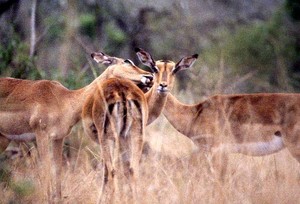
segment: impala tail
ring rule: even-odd
[[[118,144],[114,144],[119,146],[120,155],[122,155],[120,159],[123,161],[123,165],[128,165],[129,168],[123,168],[126,169],[131,169],[133,163],[139,162],[138,161],[134,161],[141,152],[141,148],[143,144],[144,130],[144,113],[141,102],[142,101],[130,99],[126,99],[107,105],[108,113],[104,121],[104,136],[109,132],[113,134],[107,134],[113,136]],[[130,172],[126,171],[124,175],[129,175]]]
[[[115,103],[108,105],[108,109],[109,115],[105,120],[104,124],[104,130],[106,133],[109,123],[111,126],[111,130],[112,128],[113,133],[122,138],[125,139],[130,135],[132,130],[134,129],[138,129],[140,133],[141,134],[142,134],[143,126],[143,114],[144,114],[142,110],[141,103],[137,100],[128,100],[124,99],[121,101],[119,101]],[[112,122],[107,122],[110,120]]]

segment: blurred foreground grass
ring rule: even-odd
[[[195,147],[192,142],[175,131],[164,119],[160,119],[147,128],[147,138],[152,149],[147,156],[143,156],[140,169],[141,177],[138,183],[138,190],[142,198],[139,203],[151,204],[198,203],[281,203],[295,204],[300,202],[300,164],[285,150],[273,155],[262,157],[252,157],[235,154],[230,155],[227,174],[223,184],[218,182],[215,175],[210,172],[211,167],[209,161],[211,155],[191,154]],[[71,148],[70,159],[65,160],[62,180],[64,203],[96,203],[101,183],[101,172],[95,168],[99,157],[97,145],[85,137],[79,126],[71,136],[68,142]],[[41,195],[39,175],[36,160],[37,151],[33,148],[31,152],[31,156],[5,161],[6,166],[9,171],[9,179],[1,180],[0,187],[1,196],[0,203],[41,203]]]

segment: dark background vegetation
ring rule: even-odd
[[[88,54],[94,51],[102,51],[108,54],[125,58],[130,58],[138,64],[134,51],[134,47],[141,47],[151,52],[155,59],[171,59],[176,62],[183,56],[199,52],[200,58],[191,71],[181,73],[179,81],[180,89],[194,92],[199,96],[218,93],[255,92],[297,92],[300,87],[300,35],[299,22],[300,4],[298,0],[247,0],[243,1],[219,0],[154,1],[118,0],[107,1],[101,0],[51,0],[46,1],[28,0],[0,0],[0,75],[20,78],[35,79],[51,79],[58,80],[70,89],[82,87],[95,77],[95,73],[99,74],[105,68],[95,69]]]

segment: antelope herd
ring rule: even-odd
[[[113,77],[118,78],[125,78],[137,84],[147,85],[152,83],[153,77],[150,73],[144,71],[134,65],[131,61],[109,56],[102,53],[93,53],[92,56],[96,56],[96,61],[109,66],[104,72],[89,85],[79,90],[69,90],[56,81],[41,80],[37,81],[24,80],[9,78],[0,78],[0,133],[2,146],[7,145],[9,140],[25,140],[35,138],[40,159],[40,164],[41,177],[44,193],[48,200],[55,202],[61,200],[61,176],[63,140],[70,133],[71,129],[81,118],[81,114],[83,106],[87,97],[94,94],[99,81],[103,81]],[[48,178],[51,173],[51,167],[55,167],[55,175],[51,177],[53,181]],[[54,187],[51,183],[55,183]]]
[[[145,127],[150,124],[162,113],[176,130],[194,141],[200,149],[204,149],[214,155],[221,155],[214,165],[218,168],[226,168],[228,153],[240,153],[253,156],[261,156],[274,153],[286,147],[292,155],[300,162],[300,123],[298,119],[300,115],[300,94],[263,93],[259,94],[216,95],[193,105],[187,105],[180,102],[170,93],[174,86],[176,73],[182,70],[190,68],[197,58],[197,54],[180,59],[177,63],[169,60],[161,60],[155,61],[151,55],[141,48],[136,48],[136,53],[141,63],[150,68],[151,72],[144,71],[135,65],[132,61],[110,56],[100,52],[91,54],[92,58],[98,63],[108,66],[104,72],[89,85],[79,90],[69,90],[58,82],[46,80],[33,81],[10,78],[0,78],[0,151],[5,150],[11,140],[23,141],[36,140],[39,157],[42,184],[45,198],[51,203],[62,202],[61,179],[63,141],[77,122],[82,120],[84,131],[91,139],[99,144],[102,157],[103,175],[103,183],[99,201],[110,202],[122,195],[124,185],[120,185],[123,175],[129,178],[129,184],[133,201],[138,201],[137,184],[139,177],[139,165],[144,141]],[[55,167],[55,174],[51,174],[51,167]],[[202,150],[195,154],[203,154]]]

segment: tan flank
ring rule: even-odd
[[[261,156],[271,154],[287,147],[291,154],[300,162],[300,128],[296,117],[300,114],[300,94],[262,93],[259,94],[215,95],[195,105],[185,105],[181,103],[173,96],[169,93],[167,102],[165,107],[164,114],[172,125],[180,132],[189,137],[199,141],[198,143],[205,142],[213,148],[219,148],[231,152],[255,156]]]
[[[141,156],[145,129],[148,113],[148,109],[144,93],[134,84],[130,81],[125,79],[120,79],[112,78],[99,82],[94,94],[89,96],[83,107],[82,118],[84,129],[88,135],[92,137],[94,141],[98,141],[100,145],[100,150],[103,161],[103,184],[100,195],[100,202],[110,203],[114,200],[120,199],[120,193],[123,193],[124,185],[119,185],[123,174],[129,177],[130,184],[134,201],[137,201],[136,184],[136,180],[138,177],[139,168],[138,168]]]
[[[199,149],[206,150],[219,157],[214,164],[216,168],[220,168],[220,176],[223,177],[226,171],[228,153],[240,153],[252,156],[262,156],[271,154],[279,151],[286,147],[294,158],[300,162],[300,128],[298,118],[300,115],[300,94],[266,93],[261,93],[257,94],[216,95],[194,105],[186,105],[180,102],[173,96],[169,94],[163,113],[175,129],[193,140],[198,145]]]

